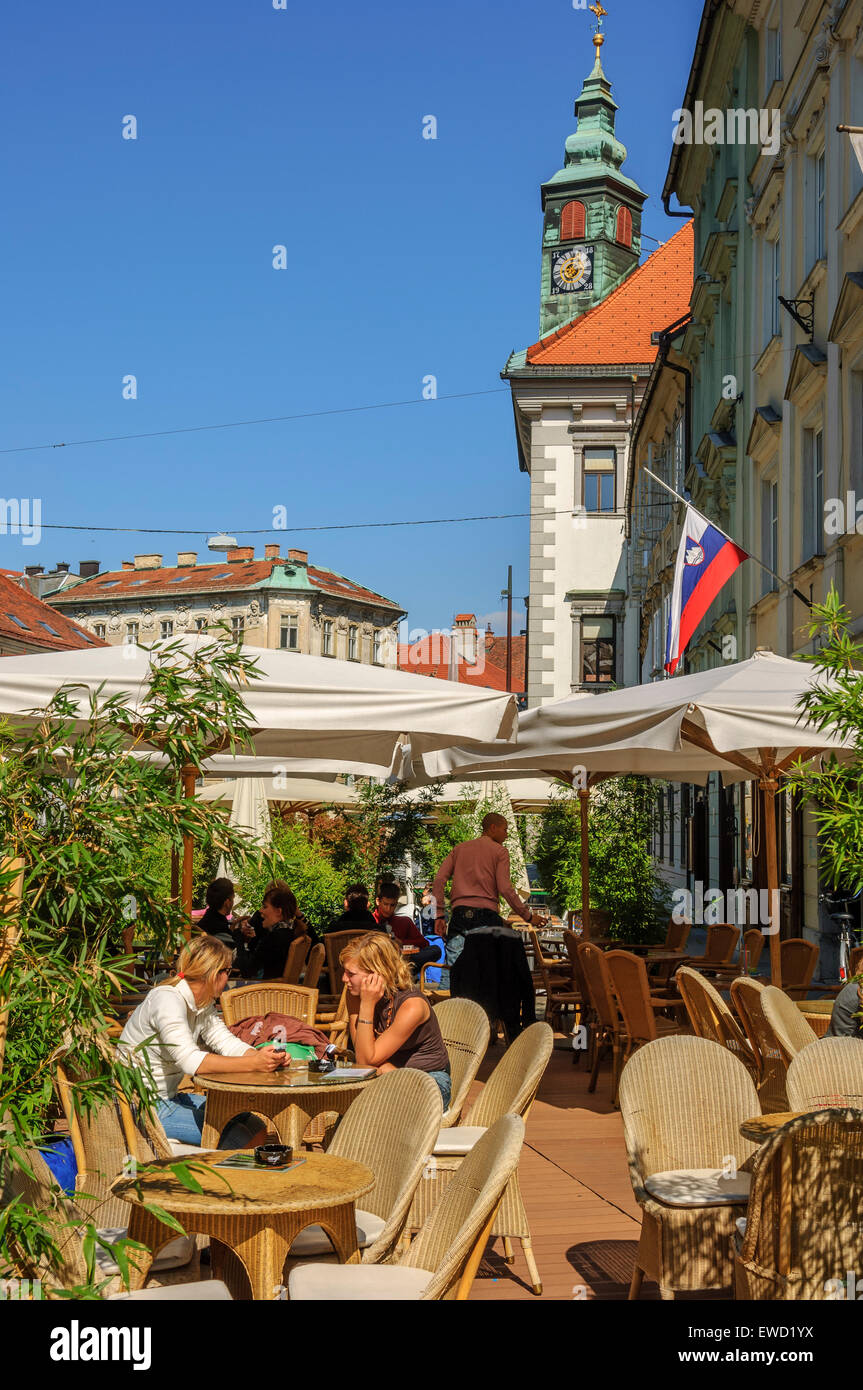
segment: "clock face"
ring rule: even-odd
[[[551,267],[551,288],[553,294],[560,294],[592,291],[593,285],[594,247],[581,245],[553,252]]]

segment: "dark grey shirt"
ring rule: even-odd
[[[857,984],[853,982],[845,986],[836,998],[828,1030],[828,1036],[846,1036],[863,1038],[863,1019],[857,1016],[863,1011]]]

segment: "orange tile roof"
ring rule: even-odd
[[[28,588],[10,577],[10,571],[0,572],[0,651],[4,639],[23,644],[27,647],[40,650],[64,650],[107,645],[91,634],[86,634],[83,628],[32,594]]]
[[[651,334],[683,317],[689,310],[694,270],[694,224],[690,221],[634,271],[601,303],[527,348],[527,364],[536,366],[573,365],[612,365],[630,363],[653,363],[658,349],[651,341]]]
[[[269,580],[275,569],[286,564],[286,558],[220,562],[211,564],[105,571],[50,597],[53,604],[68,604],[72,606],[99,598],[159,595],[246,590]],[[339,597],[380,604],[402,611],[396,603],[345,577],[325,569],[308,566],[308,578],[313,588]]]
[[[398,650],[398,667],[413,674],[448,679],[450,664],[450,638],[448,633],[433,633],[412,644],[401,644]],[[506,691],[506,637],[486,636],[478,664],[468,663],[460,659],[458,665],[458,681],[478,687],[502,691]],[[512,689],[516,694],[525,690],[524,678],[525,664],[524,658],[526,639],[513,637]]]

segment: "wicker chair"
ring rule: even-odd
[[[725,966],[730,963],[741,933],[740,927],[730,923],[722,923],[707,927],[707,939],[705,955],[698,957],[689,957],[688,964],[701,971],[708,971],[712,968]]]
[[[393,1263],[372,1265],[305,1264],[292,1271],[287,1285],[291,1301],[357,1300],[381,1302],[417,1300],[466,1300],[504,1195],[516,1174],[524,1133],[524,1122],[520,1117],[507,1113],[480,1137],[462,1163],[416,1240]]]
[[[357,1235],[364,1265],[388,1262],[400,1240],[418,1184],[440,1128],[442,1110],[440,1089],[430,1076],[414,1068],[403,1068],[380,1076],[367,1086],[343,1117],[327,1150],[329,1154],[363,1164],[375,1174],[375,1186],[363,1199],[363,1208],[356,1211]],[[336,1259],[328,1236],[319,1225],[304,1229],[291,1246],[290,1265],[310,1259]]]
[[[440,1127],[447,1128],[457,1124],[469,1092],[488,1047],[490,1032],[489,1020],[485,1010],[474,1001],[464,998],[444,1000],[434,1007],[434,1014],[439,1024],[450,1062],[451,1086],[450,1103],[440,1122]]]
[[[326,956],[326,967],[328,975],[330,993],[334,996],[338,994],[341,986],[343,970],[339,957],[342,950],[351,941],[368,933],[362,930],[354,929],[349,929],[336,932],[326,932],[323,938]]]
[[[325,949],[323,944],[319,942],[312,947],[307,958],[303,982],[305,988],[317,988],[325,958]]]
[[[311,947],[311,940],[309,936],[303,935],[292,941],[288,951],[282,977],[283,982],[291,984],[298,984],[304,966]]]
[[[581,942],[577,951],[592,1012],[589,1025],[590,1051],[594,1057],[588,1089],[591,1093],[595,1091],[601,1061],[608,1048],[612,1049],[611,1101],[616,1105],[618,1085],[625,1043],[625,1033],[612,986],[608,965],[603,951],[591,942]]]
[[[677,921],[672,917],[669,921],[663,949],[684,951],[691,931],[692,923],[687,920]]]
[[[785,1084],[787,1067],[773,1033],[764,1016],[762,999],[766,986],[763,982],[744,976],[732,981],[730,988],[731,1000],[745,1031],[758,1064],[759,1072],[757,1087],[763,1113],[780,1113],[789,1110]]]
[[[739,1125],[760,1111],[754,1084],[745,1067],[726,1049],[704,1038],[680,1036],[660,1039],[641,1048],[624,1067],[620,1084],[620,1100],[632,1187],[642,1211],[642,1227],[629,1298],[637,1298],[645,1275],[659,1284],[661,1297],[670,1300],[677,1292],[726,1289],[734,1284],[730,1242],[737,1218],[745,1214],[749,1182],[742,1168],[756,1147],[740,1137]]]
[[[220,1000],[224,1021],[229,1028],[246,1018],[271,1012],[281,1013],[295,1018],[314,1027],[318,995],[318,990],[282,981],[262,981],[224,992]]]
[[[789,938],[780,943],[781,974],[783,991],[792,999],[806,999],[818,960],[819,950],[817,945],[802,938]]]
[[[408,1224],[410,1232],[423,1229],[437,1203],[477,1141],[502,1115],[515,1114],[527,1118],[553,1048],[553,1032],[547,1024],[540,1022],[531,1025],[518,1036],[505,1052],[467,1116],[467,1124],[441,1129],[429,1164],[416,1194]],[[508,1184],[491,1233],[504,1239],[505,1257],[510,1264],[513,1259],[511,1240],[520,1240],[534,1291],[540,1295],[542,1287],[532,1250],[530,1231],[521,1196],[516,1171]]]
[[[126,1236],[130,1213],[128,1204],[111,1192],[111,1184],[125,1172],[130,1158],[140,1162],[150,1162],[158,1153],[141,1128],[135,1129],[127,1102],[118,1094],[114,1103],[86,1104],[86,1080],[73,1078],[61,1064],[55,1072],[58,1095],[68,1124],[77,1166],[76,1185],[85,1219],[92,1222],[103,1239],[111,1243]],[[153,1263],[153,1272],[156,1276],[182,1267],[186,1279],[198,1277],[199,1259],[195,1237],[183,1236],[172,1241],[158,1253]],[[107,1250],[99,1247],[96,1252],[97,1265],[104,1276],[113,1276],[120,1271]],[[159,1132],[168,1158],[173,1156],[159,1121],[153,1117],[149,1130]],[[84,1194],[93,1201],[84,1202]]]
[[[605,956],[612,985],[623,1020],[625,1039],[624,1061],[640,1046],[661,1036],[690,1030],[680,1022],[657,1016],[657,1010],[667,1010],[671,1007],[682,1010],[682,1003],[675,1004],[666,997],[651,995],[645,962],[638,956],[625,950],[611,950]]]
[[[826,1037],[813,1046],[805,1048],[794,1057],[789,1065],[786,1084],[789,1103],[794,1111],[809,1111],[822,1107],[845,1106],[863,1110],[863,1039],[852,1037]]]
[[[776,1130],[760,1148],[752,1164],[752,1186],[744,1234],[735,1239],[736,1297],[748,1300],[831,1300],[857,1297],[856,1289],[846,1290],[847,1272],[863,1268],[863,1226],[859,1220],[863,1199],[863,1114],[858,1110],[832,1108],[798,1116]]]
[[[737,961],[721,967],[710,967],[709,974],[717,981],[729,981],[740,974],[754,972],[758,968],[766,937],[761,928],[755,927],[744,932]]]
[[[335,1008],[316,1012],[314,1019],[314,1027],[319,1030],[329,1035],[331,1043],[335,1045],[338,1052],[342,1053],[347,1050],[349,1043],[347,992],[344,988]]]
[[[538,934],[534,928],[528,927],[525,932],[531,943],[535,969],[533,973],[534,983],[546,996],[546,1019],[553,1027],[560,1024],[563,1011],[569,1008],[580,1009],[581,996],[575,985],[572,968],[568,961],[545,956]]]
[[[793,1057],[805,1048],[818,1040],[818,1036],[808,1023],[801,1012],[784,991],[772,986],[766,986],[761,997],[762,1010],[767,1024],[780,1050],[786,1071]]]
[[[708,1039],[728,1048],[747,1068],[756,1084],[759,1076],[759,1065],[746,1036],[728,1006],[711,983],[691,967],[684,966],[678,970],[676,978],[695,1035]]]

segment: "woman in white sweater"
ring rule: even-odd
[[[227,984],[232,958],[232,950],[213,936],[201,936],[182,949],[178,962],[178,973],[151,990],[126,1023],[119,1042],[132,1063],[142,1068],[151,1078],[160,1098],[156,1110],[168,1137],[193,1145],[200,1144],[206,1097],[192,1093],[178,1093],[179,1084],[186,1075],[218,1076],[233,1072],[272,1071],[285,1064],[285,1053],[272,1047],[254,1049],[236,1039],[215,1011],[215,1003]],[[245,1112],[235,1118],[223,1133],[220,1148],[242,1148],[258,1143],[265,1137],[260,1120]]]

